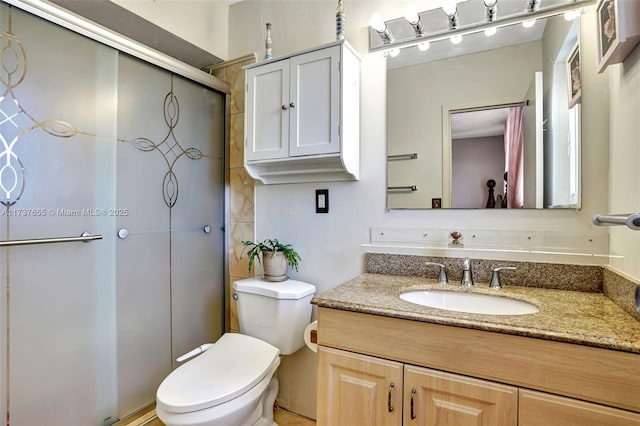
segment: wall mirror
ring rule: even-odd
[[[523,19],[509,18],[510,25],[498,28],[493,35],[487,36],[484,31],[464,34],[461,44],[454,44],[448,39],[432,42],[425,51],[424,46],[402,44],[399,56],[387,55],[387,209],[469,208],[580,208],[580,83],[579,18],[569,20],[566,0],[555,0],[555,5],[562,5],[555,14],[549,13],[526,28],[522,24]],[[471,0],[457,5],[461,16],[465,6],[480,19],[478,27],[491,31],[484,19],[484,1]],[[524,16],[521,1],[498,1],[498,12],[514,6],[514,13]],[[443,9],[435,9],[420,15],[426,25],[428,19],[442,21]],[[402,34],[402,29],[391,20],[387,25],[393,33]],[[544,0],[544,5],[554,6],[554,0]],[[378,36],[371,30],[372,41]],[[472,25],[459,30],[468,30]]]

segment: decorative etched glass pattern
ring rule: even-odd
[[[60,120],[52,119],[39,120],[31,115],[25,107],[21,105],[13,90],[23,83],[27,74],[27,56],[22,42],[12,31],[12,18],[9,12],[8,17],[8,29],[0,34],[0,79],[2,94],[0,98],[0,169],[0,204],[7,206],[15,204],[23,194],[25,186],[24,166],[14,149],[22,136],[29,132],[40,129],[53,136],[60,137],[70,137],[75,135],[79,132],[70,124]]]
[[[183,156],[193,160],[200,160],[204,155],[198,148],[183,148],[177,139],[174,130],[178,124],[180,116],[180,107],[178,99],[173,90],[173,77],[171,83],[171,90],[166,96],[164,100],[164,120],[168,128],[168,133],[160,142],[156,143],[150,139],[142,137],[136,138],[128,142],[132,143],[138,150],[146,152],[157,151],[163,156],[168,168],[163,180],[163,196],[165,204],[170,208],[174,206],[178,199],[179,189],[178,179],[174,171],[174,167],[177,161]]]

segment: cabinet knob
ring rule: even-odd
[[[295,108],[295,103],[292,102],[288,105],[292,108]]]
[[[282,105],[281,108],[283,110],[287,110],[287,108],[288,110],[287,105]]]

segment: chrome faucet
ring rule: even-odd
[[[470,259],[468,257],[464,259],[463,264],[462,271],[461,286],[468,287],[474,286],[473,277]]]
[[[510,270],[514,271],[517,269],[514,267],[497,267],[493,269],[492,276],[490,283],[490,288],[499,289],[501,288],[500,277],[499,272],[502,270]]]
[[[432,262],[425,262],[425,265],[430,266],[437,266],[439,269],[439,271],[437,283],[440,284],[449,284],[449,283],[446,271],[446,266],[443,264]]]

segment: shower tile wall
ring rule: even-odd
[[[212,68],[212,74],[231,84],[231,96],[228,104],[229,136],[226,149],[227,157],[229,197],[229,221],[227,269],[228,274],[225,280],[227,298],[226,302],[226,331],[239,332],[236,304],[232,297],[231,284],[234,280],[245,278],[252,276],[248,271],[247,257],[240,259],[242,248],[241,241],[255,239],[254,181],[246,172],[243,165],[244,159],[244,116],[245,80],[243,67],[255,62],[255,55],[250,55],[234,60],[225,62]]]

